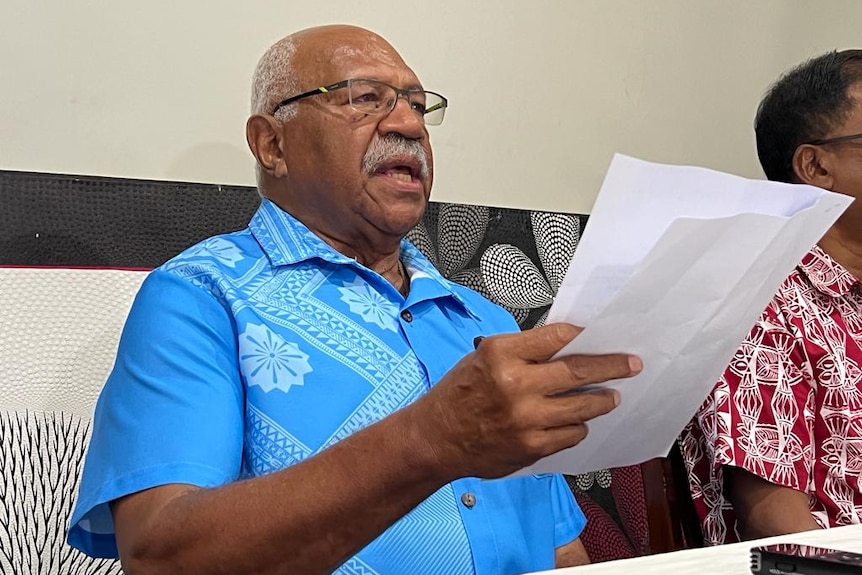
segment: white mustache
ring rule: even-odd
[[[409,139],[395,133],[391,133],[381,138],[375,138],[371,143],[363,159],[363,170],[368,174],[372,174],[383,164],[393,158],[406,156],[416,159],[420,166],[419,179],[427,178],[429,171],[428,158],[425,150],[418,140]]]

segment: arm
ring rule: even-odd
[[[614,409],[619,395],[610,389],[564,396],[554,394],[584,385],[637,374],[640,361],[621,354],[602,356],[575,356],[549,361],[553,354],[580,332],[571,326],[558,324],[522,333],[500,335],[483,340],[477,351],[466,356],[432,390],[415,403],[297,465],[270,475],[211,489],[174,485],[159,487],[124,497],[113,504],[116,534],[124,567],[129,574],[158,572],[223,573],[326,573],[338,566],[439,487],[458,477],[503,477],[547,455],[579,443],[586,434],[585,421]]]
[[[807,495],[799,491],[772,483],[739,467],[724,466],[727,496],[734,508],[741,537],[748,540],[821,528],[809,511]]]
[[[117,500],[112,507],[120,553],[126,573],[302,573],[329,572],[450,479],[436,464],[429,449],[421,449],[423,442],[419,426],[406,409],[334,445],[323,453],[280,472],[212,489],[173,484],[144,491]]]
[[[580,538],[577,538],[571,542],[556,549],[555,554],[555,565],[557,569],[567,567],[589,564],[590,560]]]

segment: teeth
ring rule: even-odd
[[[397,172],[390,172],[389,175],[394,178],[401,181],[407,182],[411,182],[412,178],[409,173]]]

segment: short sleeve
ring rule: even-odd
[[[705,437],[706,449],[714,471],[723,465],[739,467],[772,483],[805,492],[811,476],[813,461],[812,452],[814,389],[804,367],[806,362],[805,353],[788,327],[774,300],[738,349],[711,394],[698,413],[697,421]]]
[[[554,474],[551,491],[555,528],[555,549],[571,542],[580,535],[586,524],[586,517],[576,502],[572,492],[562,475]]]
[[[241,465],[243,432],[243,391],[237,363],[235,330],[231,314],[209,290],[158,269],[147,277],[132,306],[120,340],[116,363],[97,401],[90,443],[68,535],[69,544],[95,557],[117,557],[113,524],[108,503],[123,496],[163,484],[180,483],[211,487],[238,479]]]

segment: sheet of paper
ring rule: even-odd
[[[668,453],[678,435],[714,385],[732,355],[782,281],[851,202],[852,198],[809,186],[752,180],[697,167],[658,165],[617,154],[611,164],[582,239],[548,317],[548,322],[566,321],[586,328],[561,354],[627,352],[641,356],[645,369],[635,378],[607,383],[621,392],[622,404],[609,414],[589,422],[589,436],[579,445],[537,462],[522,473],[564,472],[574,474],[639,463]]]

